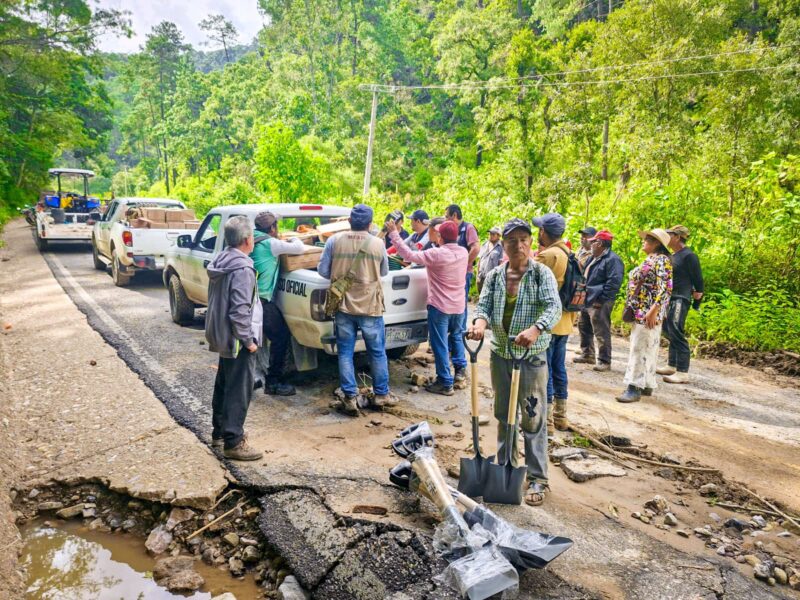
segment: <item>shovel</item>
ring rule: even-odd
[[[472,458],[460,458],[460,469],[458,485],[458,491],[471,497],[477,497],[482,495],[488,469],[487,467],[493,460],[495,456],[483,457],[480,452],[479,441],[479,416],[478,393],[478,371],[477,358],[483,344],[482,338],[476,348],[470,347],[467,336],[464,334],[464,346],[470,357],[471,377],[471,415],[473,447],[476,455]]]
[[[545,534],[520,528],[510,523],[487,508],[449,486],[448,488],[453,498],[463,511],[463,519],[471,529],[477,524],[487,531],[501,552],[516,569],[520,570],[544,568],[573,545],[573,541],[568,538]],[[390,481],[399,487],[413,491],[433,501],[433,496],[412,470],[411,463],[404,461],[394,467],[390,472]]]
[[[421,448],[427,446],[433,446],[433,435],[427,420],[419,423],[412,425],[402,430],[399,437],[392,442],[392,447],[395,453],[402,458],[408,458],[412,453]]]
[[[522,354],[516,354],[514,342],[516,338],[512,337],[509,340],[509,351],[512,357],[512,370],[511,387],[508,407],[505,462],[499,465],[499,455],[497,464],[486,464],[487,471],[484,487],[483,498],[485,502],[507,504],[521,504],[523,499],[523,487],[526,477],[527,466],[513,467],[513,443],[516,439],[518,427],[517,422],[517,406],[522,362],[529,355],[526,348]]]

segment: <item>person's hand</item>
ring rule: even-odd
[[[258,350],[258,346],[253,342],[249,342],[251,343],[246,346],[246,348],[250,353],[254,353]]]
[[[477,341],[483,339],[485,331],[487,325],[486,321],[482,319],[478,319],[477,321],[468,327],[467,333],[467,337],[472,340],[476,340]]]
[[[390,219],[386,221],[385,226],[386,230],[390,233],[397,232],[397,226],[394,220]]]
[[[702,299],[703,295],[704,295],[703,292],[694,291],[692,295],[694,300],[698,300]]]
[[[532,326],[532,327],[522,331],[515,337],[515,345],[525,348],[528,348],[536,342],[541,332],[536,326]]]
[[[652,306],[645,316],[645,324],[647,328],[651,329],[655,328],[658,323],[658,319],[659,305],[656,304]]]

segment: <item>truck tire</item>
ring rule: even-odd
[[[173,275],[169,280],[169,295],[170,311],[173,322],[180,325],[187,325],[192,323],[194,319],[195,309],[194,303],[189,299],[184,290],[179,277]]]
[[[415,353],[419,349],[419,344],[412,344],[407,346],[395,348],[388,349],[386,350],[387,358],[394,360],[400,359],[404,357],[409,356]]]
[[[92,251],[93,265],[96,270],[101,271],[106,271],[107,267],[106,263],[101,260],[99,256],[99,252],[96,246],[96,243],[94,237],[92,239]]]
[[[125,274],[120,271],[119,259],[117,254],[112,249],[111,272],[112,280],[117,287],[124,287],[129,285],[131,279],[130,275]]]
[[[39,250],[42,251],[46,251],[48,247],[48,242],[47,240],[42,238],[37,234],[34,235],[36,245]]]

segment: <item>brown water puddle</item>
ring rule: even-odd
[[[262,591],[250,575],[239,581],[231,576],[228,572],[211,567],[198,560],[194,569],[206,580],[202,590],[186,596],[173,593],[155,583],[151,575],[157,561],[148,555],[142,539],[126,534],[115,534],[93,531],[75,522],[58,523],[58,527],[44,526],[42,519],[28,523],[22,530],[24,545],[21,561],[27,572],[26,600],[161,600],[178,599],[207,600],[224,592],[231,592],[240,600],[262,598]]]

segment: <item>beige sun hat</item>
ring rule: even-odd
[[[638,236],[643,239],[648,236],[652,237],[656,239],[663,245],[665,249],[669,252],[669,248],[668,246],[670,239],[669,235],[665,229],[659,228],[654,228],[654,229],[643,231],[639,231]]]

